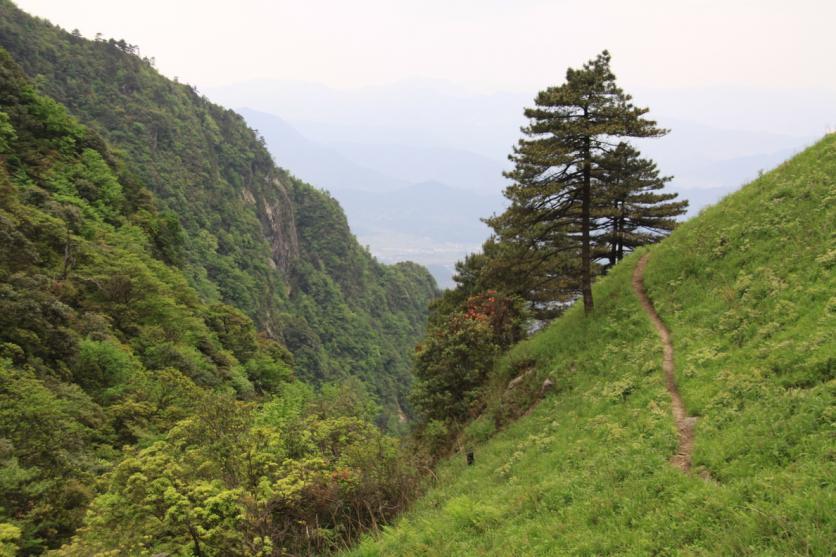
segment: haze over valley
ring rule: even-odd
[[[442,287],[451,287],[454,262],[479,249],[491,231],[479,219],[504,210],[503,189],[508,183],[501,173],[510,168],[507,158],[524,122],[520,107],[530,102],[535,92],[487,92],[441,80],[417,79],[380,86],[343,89],[289,81],[258,80],[208,88],[204,92],[215,101],[237,109],[264,138],[275,160],[298,177],[329,191],[342,205],[360,242],[384,262],[411,260],[427,266]],[[660,140],[639,142],[664,173],[675,177],[669,186],[690,201],[689,217],[814,142],[836,118],[836,97],[812,91],[789,89],[757,92],[755,101],[745,88],[714,88],[637,91],[638,102],[654,106],[653,116],[672,132]]]

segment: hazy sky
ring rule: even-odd
[[[615,70],[624,87],[690,88],[719,85],[836,90],[836,72],[833,67],[836,0],[650,0],[646,1],[498,0],[238,0],[226,2],[203,0],[15,0],[21,8],[70,30],[76,28],[90,38],[97,32],[141,46],[142,55],[155,57],[160,71],[201,88],[256,78],[273,78],[315,82],[337,87],[355,87],[416,78],[437,78],[471,85],[481,90],[530,90],[561,81],[567,65],[578,65],[606,47],[613,53]]]

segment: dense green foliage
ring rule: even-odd
[[[531,249],[523,242],[492,236],[483,243],[481,251],[469,254],[455,265],[456,273],[453,278],[456,284],[454,289],[445,290],[440,298],[431,304],[430,323],[434,322],[437,315],[445,315],[469,297],[490,290],[495,290],[506,296],[515,297],[525,302],[527,312],[535,319],[549,320],[560,314],[567,304],[577,298],[579,271],[576,258],[558,256],[550,249]]]
[[[61,105],[37,92],[4,49],[0,49],[0,456],[0,555],[34,555],[72,541],[58,552],[64,555],[149,555],[154,554],[240,556],[311,553],[341,546],[400,510],[416,486],[416,455],[406,458],[397,439],[387,436],[375,423],[381,411],[360,379],[348,377],[338,385],[324,384],[319,392],[293,378],[293,357],[282,344],[257,331],[254,322],[239,309],[216,300],[206,300],[159,250],[176,245],[180,225],[158,207],[155,195],[136,183],[95,132],[80,124]],[[399,273],[408,284],[420,284],[425,271],[409,264],[390,268],[371,265],[350,272],[379,272],[384,281]],[[379,308],[375,314],[391,329],[394,342],[404,342],[407,325]],[[390,303],[415,311],[422,292],[395,292]],[[350,237],[344,229],[334,226],[317,234],[320,243]],[[337,224],[345,222],[334,202],[318,199],[331,213]],[[360,330],[365,323],[350,314],[339,316]],[[306,285],[313,297],[334,286]],[[346,369],[370,383],[375,378],[356,369]],[[352,259],[316,262],[324,268]],[[372,350],[357,339],[358,350]]]
[[[836,136],[831,136],[683,225],[652,251],[644,282],[661,317],[672,331],[680,390],[690,413],[698,416],[692,474],[684,474],[667,463],[678,443],[661,369],[662,347],[630,284],[637,257],[628,257],[595,285],[596,312],[588,318],[577,304],[545,330],[513,348],[491,376],[494,390],[485,413],[468,427],[464,439],[476,443],[476,465],[468,467],[460,455],[439,467],[439,483],[397,525],[360,545],[351,555],[831,555],[836,534],[832,423],[836,397],[834,374],[836,315],[836,252],[833,248],[836,210]],[[545,376],[555,381],[555,394],[544,399],[523,418],[509,424],[506,419],[528,411]],[[506,385],[516,375],[529,378],[512,391]]]
[[[481,389],[499,354],[523,338],[525,317],[520,300],[503,296],[494,291],[488,291],[483,294],[469,298],[466,303],[443,316],[438,305],[434,309],[434,321],[422,343],[417,346],[415,371],[416,379],[412,397],[423,420],[440,422],[435,425],[445,430],[478,414]]]
[[[156,72],[152,61],[139,56],[138,48],[121,41],[89,41],[25,14],[7,0],[0,0],[0,43],[31,78],[40,92],[64,104],[69,112],[113,146],[123,164],[123,181],[143,184],[156,195],[159,212],[154,222],[148,225],[155,257],[182,270],[201,302],[226,303],[243,311],[255,321],[259,330],[285,344],[296,356],[298,376],[315,384],[350,376],[361,376],[384,407],[382,419],[394,425],[410,383],[411,349],[423,331],[427,304],[435,294],[434,281],[423,268],[409,264],[384,267],[356,242],[337,203],[329,196],[276,168],[260,139],[237,114],[209,102],[192,87],[171,81]]]
[[[88,41],[26,15],[5,0],[0,2],[0,48],[0,85],[0,553],[38,554],[76,538],[64,553],[239,555],[305,553],[339,546],[398,511],[414,486],[414,460],[408,468],[398,444],[373,424],[399,428],[410,378],[411,348],[421,333],[435,288],[431,276],[417,264],[379,265],[355,240],[337,203],[329,196],[275,168],[259,139],[236,114],[211,104],[191,88],[165,80],[124,41]],[[295,376],[322,388],[320,393],[295,380]]]
[[[387,519],[401,509],[415,485],[414,466],[401,456],[396,438],[386,437],[369,420],[378,409],[368,405],[362,390],[344,386],[325,389],[318,398],[302,383],[289,384],[279,397],[256,407],[210,393],[196,394],[192,415],[176,424],[165,436],[141,449],[131,449],[106,478],[106,492],[95,499],[77,536],[57,554],[69,556],[157,554],[240,557],[319,553],[347,544],[365,529]]]
[[[511,204],[505,212],[486,221],[494,230],[500,242],[513,246],[510,255],[514,261],[523,258],[533,260],[527,264],[530,299],[543,300],[538,291],[545,285],[563,287],[565,296],[580,293],[587,313],[593,309],[591,286],[595,268],[597,237],[601,228],[607,228],[608,207],[615,198],[623,197],[624,180],[618,180],[614,167],[624,159],[609,156],[616,148],[617,138],[656,137],[667,132],[645,117],[648,109],[634,106],[629,95],[619,88],[610,67],[610,54],[606,50],[578,69],[568,68],[565,83],[541,91],[535,99],[535,106],[523,110],[530,123],[521,129],[524,135],[509,158],[515,167],[505,175],[513,181],[503,192]],[[627,167],[623,170],[632,174],[634,167]]]
[[[291,196],[297,215],[300,257],[289,272],[289,297],[292,313],[282,315],[288,325],[282,337],[296,357],[301,378],[317,382],[328,381],[349,375],[361,378],[388,408],[384,415],[394,429],[401,405],[409,409],[405,395],[410,384],[413,347],[423,332],[430,300],[435,296],[434,280],[422,266],[407,262],[388,266],[380,265],[357,243],[337,202],[328,195],[294,180],[292,184]]]
[[[166,216],[157,211],[152,195],[131,181],[118,179],[121,170],[96,134],[76,122],[59,104],[35,92],[5,51],[0,51],[0,113],[3,125],[0,165],[0,236],[3,240],[0,264],[0,319],[2,368],[0,428],[3,488],[0,497],[1,512],[21,526],[26,551],[36,551],[41,543],[53,544],[73,532],[91,495],[90,483],[117,456],[120,445],[135,442],[146,433],[165,430],[189,408],[179,398],[176,385],[184,382],[207,387],[227,386],[245,399],[257,395],[247,367],[254,361],[263,361],[287,380],[292,377],[287,354],[264,339],[258,341],[253,323],[236,309],[221,303],[204,304],[179,272],[154,258],[153,231]],[[237,336],[223,333],[222,321],[239,320]]]

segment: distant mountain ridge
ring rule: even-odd
[[[321,85],[272,80],[256,80],[250,82],[207,88],[208,95],[234,106],[247,106],[263,112],[280,115],[309,140],[334,148],[349,158],[364,163],[393,177],[416,181],[415,166],[375,161],[372,155],[384,145],[391,149],[413,148],[418,153],[431,148],[444,150],[448,157],[460,149],[483,157],[501,168],[519,136],[519,127],[525,123],[522,107],[530,105],[536,91],[481,93],[457,84],[427,80],[415,80],[355,89],[340,90]],[[789,90],[758,91],[755,99],[752,91],[727,90],[717,87],[706,90],[639,90],[635,96],[636,103],[651,108],[650,116],[672,131],[666,138],[639,146],[658,162],[663,173],[674,175],[684,189],[704,187],[730,187],[721,171],[708,182],[690,179],[691,168],[706,168],[719,161],[797,151],[809,145],[836,120],[836,103],[833,96],[820,93]],[[437,180],[457,187],[470,187],[437,174],[419,180]],[[443,158],[435,157],[426,165],[428,172],[446,165]],[[485,185],[493,191],[504,182],[497,176]],[[391,171],[399,167],[408,168],[408,174],[401,175]],[[487,166],[483,169],[488,174],[493,171]]]
[[[373,191],[388,191],[409,186],[409,181],[396,179],[377,171],[358,164],[341,155],[337,150],[311,141],[279,116],[247,108],[241,108],[237,110],[246,120],[248,125],[260,133],[278,164],[296,174],[302,179],[336,194],[347,189],[357,189]]]
[[[523,107],[531,104],[531,96],[519,93],[484,94],[447,82],[419,80],[347,90],[283,81],[258,80],[209,89],[209,95],[232,105],[253,107],[244,112],[252,126],[263,131],[274,157],[303,177],[326,188],[342,202],[363,243],[386,262],[415,258],[434,269],[438,281],[448,287],[454,262],[466,253],[477,250],[490,231],[472,221],[474,217],[484,218],[505,206],[500,196],[507,182],[502,176],[506,157],[519,135]],[[649,102],[652,116],[672,132],[663,139],[637,143],[644,154],[656,160],[663,174],[675,177],[669,187],[690,201],[688,215],[693,215],[809,144],[813,137],[804,133],[817,118],[836,117],[836,106],[820,95],[806,95],[810,105],[790,133],[767,133],[734,128],[736,121],[750,125],[754,115],[724,121],[709,116],[707,99],[687,92],[644,91],[636,97],[638,103]],[[387,212],[408,213],[413,209],[398,203],[396,198],[376,198],[356,193],[363,190],[394,191],[414,182],[436,182],[487,196],[465,203],[440,196],[435,208],[446,215],[436,222],[449,234],[443,243],[422,234],[409,217],[401,223],[383,218]],[[293,127],[293,133],[269,134],[271,113],[281,115],[281,125]],[[775,91],[770,96],[776,109],[785,105],[787,96]],[[691,112],[685,103],[673,100],[687,97],[699,110]],[[727,100],[720,112],[733,114],[733,99]],[[715,102],[722,100],[719,91],[705,92]],[[458,220],[451,208],[455,202],[461,209]],[[298,151],[307,149],[309,154],[301,158]],[[484,212],[476,215],[475,207],[481,207]],[[317,165],[316,158],[329,163]],[[430,211],[427,222],[435,219]]]
[[[334,148],[311,141],[280,117],[251,109],[240,109],[250,126],[262,135],[275,160],[281,165],[292,169],[297,176],[326,189],[340,202],[359,241],[368,246],[376,256],[389,263],[406,260],[412,260],[428,266],[439,284],[444,287],[452,286],[453,264],[465,255],[478,249],[489,234],[489,228],[479,220],[499,211],[505,205],[499,187],[483,189],[456,187],[434,180],[412,183],[366,167],[337,152]],[[504,180],[498,167],[488,170],[495,183]],[[363,146],[366,156],[373,160],[375,146]],[[435,167],[430,159],[427,163],[427,172],[432,173]],[[388,158],[385,148],[379,155],[381,160]],[[410,151],[410,147],[402,146],[396,149]],[[416,150],[415,157],[421,157],[421,150]]]

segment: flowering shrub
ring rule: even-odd
[[[415,371],[417,379],[413,392],[412,399],[425,420],[463,421],[472,416],[478,411],[479,390],[485,383],[498,355],[509,346],[522,338],[524,333],[522,304],[516,299],[501,295],[492,289],[483,293],[470,297],[459,311],[449,314],[445,320],[430,329],[424,341],[417,346]]]

